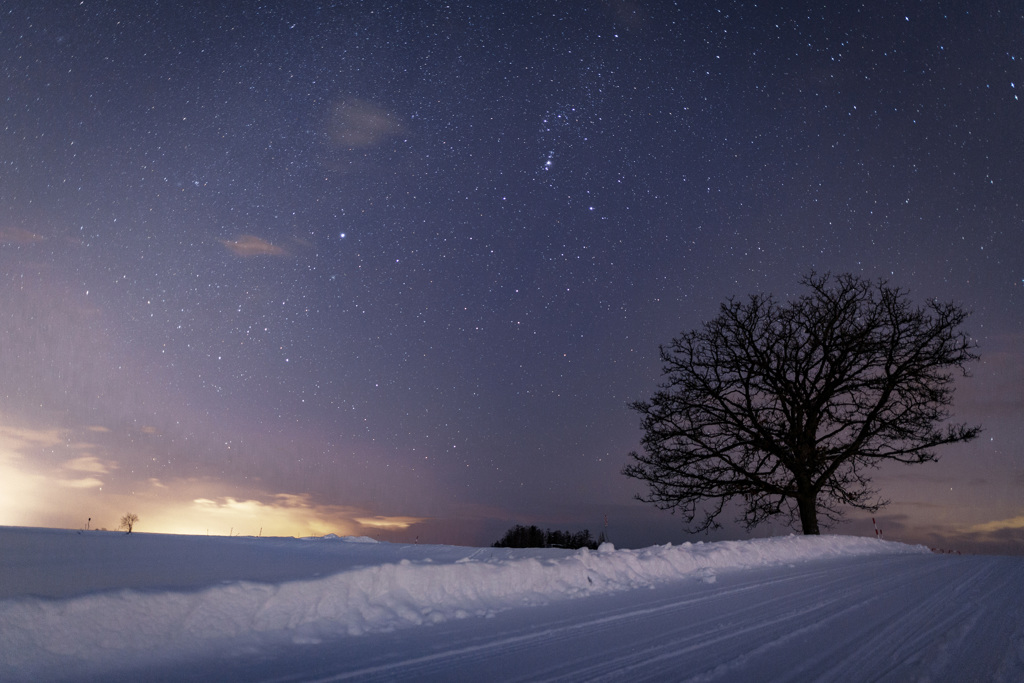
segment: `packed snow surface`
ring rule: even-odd
[[[932,555],[926,548],[857,537],[789,537],[622,550],[606,544],[595,550],[477,548],[375,543],[371,539],[329,537],[309,539],[214,537],[0,528],[0,680],[155,678],[275,680],[411,679],[592,680],[608,677],[732,680],[750,675],[770,680],[867,677],[907,681],[908,672],[947,679],[967,665],[960,654],[971,644],[971,669],[963,679],[1018,680],[1024,675],[1024,599],[1020,595],[1024,564],[1020,558],[960,558]],[[509,655],[524,647],[541,653],[554,637],[560,644],[549,657]],[[868,663],[852,654],[869,645],[875,649]],[[832,656],[822,657],[824,643],[841,644]],[[931,661],[913,663],[932,647]],[[905,650],[892,646],[913,634]],[[583,650],[566,645],[580,638]],[[916,612],[923,623],[907,619]]]

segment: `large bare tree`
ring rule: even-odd
[[[884,462],[921,463],[936,460],[935,447],[974,439],[980,427],[948,423],[954,390],[954,368],[966,375],[966,364],[978,358],[972,338],[960,329],[968,313],[954,304],[932,301],[913,307],[905,292],[882,281],[874,282],[852,275],[810,275],[802,280],[807,293],[783,304],[765,293],[725,302],[717,318],[661,347],[664,380],[651,400],[632,404],[643,417],[642,452],[633,452],[623,474],[647,483],[647,493],[636,496],[661,508],[681,512],[693,532],[721,526],[717,520],[731,500],[741,509],[737,520],[749,528],[778,515],[787,515],[792,526],[799,519],[803,534],[819,534],[819,515],[836,522],[846,506],[874,512],[886,503],[870,485],[869,471]]]

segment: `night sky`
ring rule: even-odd
[[[112,528],[127,510],[139,515],[138,531],[257,535],[352,534],[398,542],[490,544],[514,523],[602,533],[622,547],[746,536],[732,524],[709,536],[687,536],[678,517],[632,500],[640,485],[619,473],[642,434],[629,402],[650,397],[660,379],[659,345],[715,316],[724,299],[763,291],[791,297],[810,270],[854,273],[907,288],[913,300],[949,299],[974,312],[967,323],[983,357],[956,393],[955,416],[986,429],[975,442],[944,448],[941,463],[880,469],[875,481],[893,504],[875,516],[886,538],[967,551],[1024,553],[1024,11],[1019,2],[585,2],[162,2],[86,0],[80,3],[1,2],[0,19],[0,525]],[[872,534],[870,515],[853,512],[839,533]],[[790,533],[781,521],[754,533]]]

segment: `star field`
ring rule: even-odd
[[[922,298],[952,299],[968,308],[983,360],[957,396],[956,416],[987,429],[978,443],[949,449],[941,464],[879,474],[878,484],[894,504],[880,515],[895,539],[1020,551],[1024,524],[1023,380],[1024,376],[1024,194],[1024,11],[1009,1],[969,7],[958,3],[726,3],[550,2],[441,4],[228,2],[214,7],[96,0],[56,9],[32,2],[0,6],[0,273],[0,465],[9,475],[0,524],[71,526],[132,508],[143,531],[218,532],[353,533],[427,542],[490,543],[514,522],[601,531],[623,545],[683,540],[677,519],[631,501],[635,486],[618,473],[641,434],[628,402],[649,396],[659,379],[658,345],[713,316],[725,297],[763,291],[789,296],[810,269],[884,277]]]

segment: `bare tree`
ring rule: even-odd
[[[128,512],[121,518],[120,522],[119,529],[125,529],[127,534],[131,533],[135,524],[139,519],[137,514]]]
[[[972,440],[981,428],[948,423],[954,390],[954,367],[966,375],[966,364],[978,358],[971,338],[959,329],[968,313],[951,303],[928,302],[922,307],[912,307],[905,292],[882,281],[876,283],[851,275],[810,275],[801,280],[810,292],[782,305],[771,295],[755,294],[746,301],[728,299],[715,319],[661,347],[664,380],[652,399],[631,405],[643,418],[642,453],[633,452],[623,474],[647,483],[649,491],[636,497],[663,509],[681,512],[693,532],[721,526],[716,520],[731,500],[742,510],[737,520],[749,528],[778,515],[787,515],[791,526],[799,519],[804,534],[819,534],[819,513],[834,523],[842,516],[844,505],[873,512],[886,504],[870,486],[869,471],[883,462],[922,463],[937,460],[933,447]],[[703,521],[692,525],[699,509]]]

